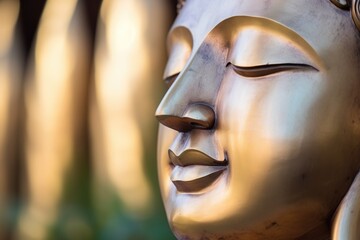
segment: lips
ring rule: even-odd
[[[172,172],[170,178],[176,188],[180,192],[185,192],[190,193],[199,192],[212,185],[220,178],[228,166],[228,161],[225,153],[224,156],[225,156],[223,160],[216,159],[201,151],[196,149],[188,149],[182,152],[178,156],[171,150],[169,150],[169,157],[171,162],[173,166]]]
[[[173,183],[179,192],[198,192],[208,187],[214,183],[222,174],[226,170],[227,166],[208,166],[194,165],[185,167],[175,166],[173,170],[170,178]]]

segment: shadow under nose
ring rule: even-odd
[[[180,132],[187,132],[193,129],[212,129],[214,125],[215,121],[215,115],[214,111],[211,107],[204,104],[192,104],[186,109],[185,113],[181,116],[172,115],[171,113],[162,113],[156,114],[158,121],[162,124],[168,127]]]

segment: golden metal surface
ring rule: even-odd
[[[185,2],[168,36],[169,61],[163,79],[170,86],[156,112],[160,125],[158,140],[158,165],[160,185],[168,219],[174,233],[178,239],[228,239],[265,240],[309,239],[324,240],[330,239],[337,240],[360,240],[360,234],[356,228],[360,211],[358,196],[360,192],[358,180],[352,183],[360,168],[360,34],[356,19],[359,1],[339,1],[337,5],[328,0],[293,0],[245,1],[198,0]],[[340,205],[333,224],[331,224],[334,212]],[[338,8],[341,4],[345,4],[344,10]]]

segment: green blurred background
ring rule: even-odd
[[[0,239],[145,239],[174,239],[168,225],[161,200],[156,170],[156,145],[157,123],[154,117],[155,109],[165,91],[162,81],[162,73],[166,60],[166,34],[176,15],[176,1],[156,0],[0,0],[0,199]]]

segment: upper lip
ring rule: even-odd
[[[176,153],[170,149],[168,150],[170,160],[173,165],[183,166],[196,165],[217,166],[225,166],[229,163],[226,157],[226,154],[224,154],[224,159],[217,159],[199,150],[195,149],[188,149],[182,152],[178,155],[174,154]]]

